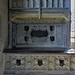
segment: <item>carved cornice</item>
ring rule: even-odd
[[[70,15],[68,14],[51,14],[43,13],[42,15],[38,14],[12,14],[11,16],[11,20],[12,22],[25,23],[64,23],[70,20]]]

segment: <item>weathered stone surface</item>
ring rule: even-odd
[[[40,7],[45,8],[49,7],[47,8],[65,8],[63,7],[68,8],[69,8],[69,2],[70,1],[66,0],[63,2],[63,0],[59,0],[59,3],[58,0],[16,0],[18,1],[14,0],[11,0],[12,4],[11,6],[10,4],[10,8],[39,8]]]
[[[5,62],[5,69],[4,67],[5,71],[8,70],[9,70],[10,73],[11,71],[11,69],[14,73],[22,73],[22,71],[25,72],[43,72],[44,74],[44,71],[49,73],[50,72],[54,71],[54,72],[58,71],[56,72],[62,71],[59,73],[64,72],[70,72],[68,71],[72,72],[70,71],[74,72],[73,71],[75,72],[75,60],[74,62],[75,58],[75,55],[67,54],[6,54],[5,56],[4,54]],[[19,69],[19,72],[18,71]]]
[[[19,46],[21,51],[22,51],[21,48],[26,47],[28,47],[27,48],[31,46],[34,47],[45,47],[49,48],[54,47],[57,49],[58,49],[58,47],[60,52],[60,47],[67,48],[71,47],[70,46],[70,13],[69,9],[64,9],[67,8],[68,8],[69,0],[65,0],[65,2],[62,1],[64,0],[59,0],[62,2],[58,2],[58,0],[46,0],[41,0],[41,3],[40,0],[11,0],[9,4],[11,10],[9,10],[9,36],[9,41],[7,39],[6,43],[9,42],[9,51],[10,50],[13,52],[12,50],[16,51],[17,49],[17,53],[19,50]],[[4,56],[4,75],[34,75],[34,73],[36,73],[35,75],[46,75],[59,74],[63,75],[63,74],[67,75],[67,73],[75,73],[75,55],[67,54],[64,53],[58,54],[59,53],[55,54],[42,54],[32,54],[34,53],[26,54],[27,53],[21,54],[16,53],[14,54],[9,53],[5,53]],[[5,19],[6,19],[5,21],[2,21],[2,33],[3,34],[8,33],[7,30],[8,30],[7,27],[8,28],[6,24],[8,23],[7,18],[6,12],[7,8],[6,7],[6,11],[3,6],[2,8],[3,12],[1,13],[2,17],[2,20]],[[7,38],[6,34],[6,35],[2,35],[2,42],[3,43],[5,43],[5,41]],[[3,49],[5,45],[3,44],[2,45]],[[0,57],[1,61],[0,61],[2,64],[2,59]],[[63,14],[66,13],[68,14]],[[18,49],[15,48],[17,47]],[[5,29],[6,31],[4,31]],[[40,50],[42,50],[41,48]],[[49,9],[50,8],[52,9]],[[13,22],[15,23],[12,23]]]
[[[1,44],[3,48],[6,47],[6,43],[8,40],[7,41],[8,35],[8,9],[7,11],[8,7],[7,5],[8,1],[6,0],[0,0],[0,22],[1,20],[0,25],[1,30],[0,34],[1,32],[0,36]]]

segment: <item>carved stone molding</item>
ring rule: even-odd
[[[12,22],[25,23],[64,23],[70,20],[70,15],[68,14],[52,14],[44,13],[46,14],[42,13],[42,15],[38,14],[12,14],[11,16],[11,20]],[[39,19],[39,17],[40,17],[40,18]]]
[[[8,54],[10,55],[5,55],[4,58],[6,59],[5,62],[5,71],[9,72],[7,71],[8,69],[10,73],[12,71],[16,71],[14,73],[19,71],[21,74],[21,71],[28,72],[26,71],[31,72],[42,72],[46,71],[47,72],[51,72],[52,71],[53,72],[58,71],[59,73],[59,71],[63,72],[61,71],[65,72],[69,72],[70,71],[75,72],[75,60],[74,62],[75,58],[75,55],[65,54]]]

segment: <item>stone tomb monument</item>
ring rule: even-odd
[[[35,73],[39,75],[47,73],[45,74],[59,74],[70,73],[74,73],[75,71],[75,58],[74,51],[70,49],[70,38],[71,14],[71,0],[9,0],[9,16],[8,20],[9,32],[8,44],[7,48],[5,48],[3,52],[4,52],[4,75],[34,75]]]

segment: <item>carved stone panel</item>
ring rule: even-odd
[[[26,57],[20,56],[15,56],[11,57],[11,62],[12,60],[11,65],[11,69],[14,70],[21,70],[26,69],[26,64],[25,60],[26,62]]]
[[[72,56],[71,59],[71,70],[74,71],[75,71],[75,56]]]
[[[10,5],[11,3],[10,8],[41,8],[39,7],[46,8],[69,8],[69,4],[70,0],[63,0],[65,1],[61,0],[10,0]]]
[[[68,56],[64,57],[66,56],[59,56],[55,57],[55,62],[56,66],[55,64],[55,70],[66,70],[64,71],[69,70],[69,57]]]
[[[48,57],[46,56],[36,56],[34,57],[33,58],[33,69],[36,70],[41,70],[39,71],[44,70],[48,70],[48,62],[47,64],[48,60]]]
[[[29,54],[31,55],[27,54],[7,54],[9,55],[5,55],[4,59],[5,57],[5,61],[4,64],[5,62],[4,69],[4,70],[10,73],[11,73],[12,70],[13,73],[17,73],[18,71],[18,73],[25,72],[45,72],[43,71],[50,72],[56,72],[54,71],[60,72],[58,71],[65,72],[74,71],[75,73],[75,60],[74,62],[75,58],[75,55],[71,55],[61,54]]]
[[[26,47],[30,47],[28,46],[33,47],[35,46],[36,47],[64,47],[64,40],[63,40],[65,36],[63,34],[63,25],[59,24],[60,25],[57,25],[53,24],[55,25],[49,24],[17,24],[16,29],[16,38],[15,36],[16,40],[16,46],[19,47],[19,46]]]

